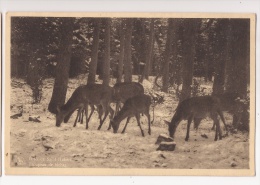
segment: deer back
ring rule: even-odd
[[[178,106],[175,113],[181,115],[182,119],[188,119],[192,114],[194,117],[195,118],[204,118],[209,116],[213,113],[215,113],[220,110],[221,110],[220,106],[220,102],[218,98],[210,96],[203,96],[199,97],[193,97],[183,100]]]
[[[139,95],[137,95],[131,98],[127,99],[122,109],[123,111],[123,109],[127,110],[133,114],[140,113],[144,113],[148,111],[149,113],[149,108],[151,104],[151,97],[147,95],[143,94]]]
[[[150,96],[143,94],[141,95],[137,95],[131,98],[127,99],[122,108],[119,112],[118,115],[115,116],[113,120],[113,124],[117,125],[120,124],[121,121],[127,117],[131,117],[141,113],[149,113],[149,108],[151,104],[151,100]]]
[[[123,82],[121,83],[116,83],[113,88],[113,100],[116,101],[121,101],[123,103],[128,99],[137,95],[144,94],[144,89],[142,85],[136,82]]]
[[[108,103],[111,101],[112,93],[112,87],[106,85],[100,84],[88,84],[90,85],[86,85],[86,89],[84,93],[85,99],[91,104],[97,105],[101,104],[102,101],[104,101]]]
[[[63,111],[67,111],[68,110],[72,107],[79,106],[80,104],[84,104],[87,100],[85,96],[85,93],[87,86],[85,85],[81,86],[79,86],[72,94],[71,96],[66,103],[63,106],[62,105],[60,109]]]
[[[218,98],[219,98],[220,102],[221,110],[224,111],[229,111],[230,113],[234,113],[241,112],[243,108],[243,103],[239,100],[241,100],[241,96],[237,93],[222,93],[224,94],[212,95],[214,96]]]

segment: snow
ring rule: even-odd
[[[99,122],[97,113],[95,112],[89,124],[89,128],[87,131],[84,124],[77,124],[77,128],[72,126],[76,116],[75,112],[67,124],[62,123],[61,127],[55,127],[55,115],[50,114],[47,109],[52,93],[54,79],[46,79],[43,83],[43,97],[41,103],[36,105],[32,105],[31,91],[28,85],[22,79],[12,79],[11,105],[11,115],[18,113],[23,109],[23,115],[17,119],[11,119],[10,142],[12,159],[11,166],[15,167],[57,167],[66,168],[70,167],[79,168],[154,168],[181,169],[249,169],[249,147],[248,134],[239,132],[230,135],[219,141],[214,142],[214,136],[215,132],[211,130],[213,122],[209,119],[203,120],[198,131],[191,128],[190,135],[190,139],[187,143],[184,140],[186,132],[187,121],[182,121],[177,129],[175,138],[176,146],[175,151],[155,151],[159,147],[155,143],[160,134],[164,134],[168,135],[168,129],[163,120],[170,121],[174,113],[173,112],[177,106],[178,102],[174,94],[162,93],[155,89],[153,85],[153,78],[143,81],[145,93],[154,92],[164,96],[165,101],[161,104],[155,106],[155,120],[151,128],[152,134],[148,134],[148,126],[146,116],[141,116],[142,127],[146,137],[142,137],[135,118],[131,119],[125,134],[120,133],[124,125],[126,120],[123,120],[117,134],[113,134],[112,130],[107,130],[109,120],[107,119],[99,132],[97,129]],[[85,84],[86,80],[86,75],[80,75],[79,77],[69,80],[67,99],[71,96],[72,92],[79,86]],[[29,115],[39,116],[40,123],[28,121]],[[225,114],[228,125],[232,122],[231,115]],[[137,77],[135,76],[133,81],[137,81]],[[113,80],[111,84],[116,83]],[[152,108],[150,112],[152,117]]]

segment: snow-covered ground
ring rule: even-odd
[[[141,117],[142,126],[145,132],[145,137],[142,137],[139,127],[137,125],[135,118],[131,119],[125,134],[120,133],[126,120],[123,120],[117,134],[107,130],[109,120],[108,118],[99,132],[97,129],[99,123],[97,113],[94,114],[89,124],[89,128],[87,131],[84,125],[78,124],[75,128],[72,126],[77,113],[75,112],[70,120],[67,124],[62,123],[61,127],[55,127],[55,115],[50,114],[47,109],[51,97],[54,79],[48,79],[44,81],[43,90],[43,97],[40,105],[31,105],[31,91],[28,85],[23,81],[19,79],[12,79],[11,106],[11,115],[18,113],[23,108],[23,115],[17,119],[11,119],[10,141],[11,153],[11,166],[24,167],[62,167],[119,168],[157,168],[180,169],[227,169],[236,168],[249,169],[249,147],[248,134],[239,132],[235,134],[231,134],[219,141],[214,142],[214,136],[215,132],[211,130],[213,122],[209,119],[204,119],[200,125],[199,131],[195,131],[192,126],[190,133],[190,139],[187,143],[184,140],[186,132],[187,121],[182,121],[177,129],[175,136],[176,147],[175,151],[157,151],[158,146],[155,143],[159,134],[168,134],[168,129],[163,120],[171,120],[178,102],[174,94],[163,93],[165,102],[155,107],[155,120],[151,128],[152,134],[148,135],[148,126],[146,116]],[[71,96],[72,92],[80,85],[84,84],[86,77],[82,75],[77,78],[69,80],[67,99]],[[153,91],[153,83],[145,80],[143,84],[146,93]],[[28,121],[29,115],[39,116],[40,123]],[[232,118],[229,114],[225,113],[226,123],[231,124]],[[205,134],[209,137],[207,138],[200,136]]]

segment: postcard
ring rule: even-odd
[[[38,12],[8,12],[6,16],[5,59],[5,80],[4,84],[5,97],[5,169],[6,175],[111,175],[196,176],[255,176],[255,39],[256,19],[255,14],[245,13],[100,13]]]

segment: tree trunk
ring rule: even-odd
[[[224,92],[225,77],[226,61],[227,60],[220,60],[218,61],[217,62],[217,63],[215,67],[215,73],[214,77],[213,90],[212,94],[223,94]]]
[[[247,83],[250,82],[249,77],[250,77],[248,67],[250,64],[250,59],[249,55],[250,47],[250,19],[234,19],[230,20],[231,30],[230,47],[231,45],[231,58],[228,64],[227,72],[228,76],[227,81],[227,92],[234,92],[238,93],[243,98],[247,98]],[[242,119],[240,120],[242,124],[234,124],[240,129],[249,131],[249,105],[244,105],[243,111],[240,115]],[[233,118],[233,123],[236,123],[235,116]]]
[[[140,29],[140,30],[138,29],[139,32],[137,32],[138,35],[142,35],[140,36],[139,37],[139,43],[137,48],[136,49],[139,53],[138,60],[139,64],[138,65],[138,82],[141,83],[143,82],[144,78],[145,65],[146,57],[147,50],[145,49],[147,48],[146,45],[147,43],[146,38],[145,23],[145,19],[141,19],[140,22],[141,22]]]
[[[110,34],[111,20],[110,18],[106,18],[105,21],[105,34],[104,43],[105,47],[104,54],[103,73],[103,84],[108,85],[109,85],[110,77]]]
[[[124,66],[124,82],[131,82],[132,80],[132,65],[131,48],[131,39],[132,35],[133,19],[131,18],[127,18],[126,21],[126,28],[125,43],[125,49]]]
[[[120,53],[118,65],[118,75],[117,82],[121,82],[122,80],[123,70],[124,54],[125,37],[125,21],[123,18],[121,22],[120,35]]]
[[[151,75],[149,76],[154,75],[155,67],[154,63],[155,59],[155,53],[154,55],[155,51],[155,48],[154,50],[155,46],[155,39],[153,39],[152,47],[152,51],[150,63],[150,70],[149,75]]]
[[[227,91],[230,92],[236,92],[245,97],[247,96],[247,84],[249,75],[246,73],[250,72],[247,69],[250,62],[249,52],[250,36],[250,19],[236,20],[237,19],[229,21],[231,22],[231,31],[232,35],[231,42],[231,59],[229,63],[228,72],[229,77],[227,83]]]
[[[163,82],[162,91],[167,92],[168,92],[169,80],[169,66],[171,50],[172,46],[173,32],[174,26],[173,21],[175,20],[171,19],[168,19],[168,25],[167,38],[166,42],[165,51],[164,63],[162,69],[162,78]]]
[[[147,79],[148,79],[149,75],[150,75],[151,65],[152,56],[153,52],[154,36],[154,19],[151,19],[150,28],[149,40],[147,48],[146,59],[144,74],[144,78]]]
[[[215,66],[215,71],[213,87],[213,93],[211,94],[223,94],[225,90],[225,78],[226,74],[227,62],[229,60],[230,56],[230,36],[231,36],[229,20],[225,19],[221,20],[220,19],[217,29],[215,41],[214,50],[213,50],[216,56]]]
[[[101,19],[97,18],[94,23],[93,40],[91,57],[91,61],[89,67],[88,84],[92,84],[95,83],[95,79],[97,68],[98,53],[99,41],[100,25],[100,20]]]
[[[205,76],[204,79],[205,77],[205,82],[208,82],[209,78],[209,61],[206,57],[206,61],[205,59],[204,64]]]
[[[60,47],[58,58],[58,62],[56,68],[56,75],[55,80],[54,87],[50,103],[49,102],[48,110],[52,113],[56,114],[57,112],[57,106],[61,106],[65,103],[67,88],[69,76],[69,71],[71,55],[71,51],[73,38],[73,28],[74,18],[61,18],[62,23],[61,28],[61,39],[59,49]]]
[[[181,101],[185,99],[190,97],[191,93],[191,89],[193,74],[193,70],[195,51],[195,44],[196,44],[198,21],[196,20],[191,19],[187,19],[185,20],[184,21],[184,32],[183,51],[183,85],[180,100]]]
[[[140,58],[138,59],[142,62],[140,63],[139,61],[139,67],[138,74],[140,74],[139,79],[139,83],[142,83],[144,79],[146,64],[148,51],[147,50],[148,45],[147,44],[146,34],[145,23],[146,19],[141,19],[141,39],[138,50],[139,50],[140,54]]]

